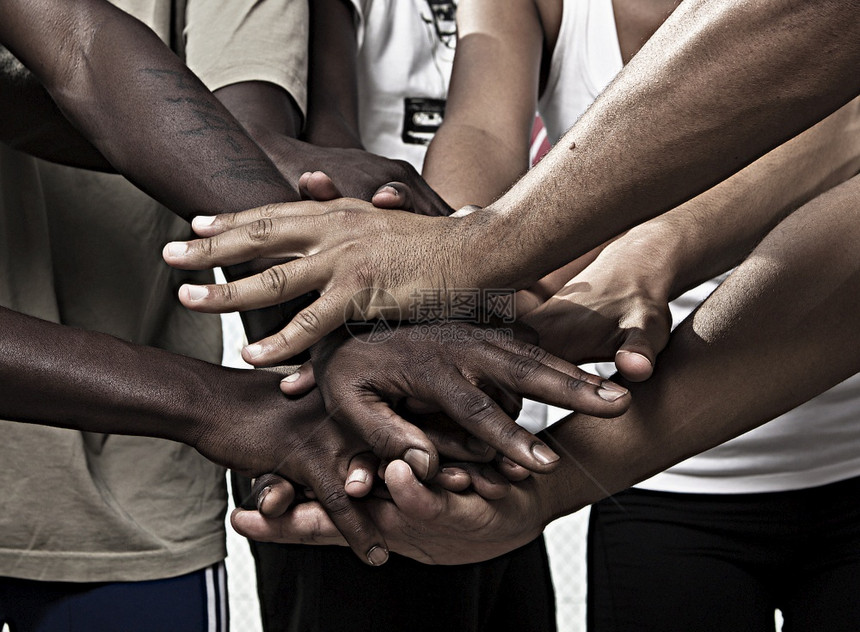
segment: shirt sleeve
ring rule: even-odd
[[[266,81],[282,87],[291,95],[301,109],[306,114],[307,93],[308,35],[309,25],[307,0],[188,0],[184,33],[186,62],[190,69],[213,91],[231,84],[249,81]]]

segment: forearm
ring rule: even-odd
[[[258,137],[266,137],[271,134],[295,138],[299,135],[301,127],[301,111],[291,95],[281,87],[271,83],[262,81],[247,81],[226,86],[214,91],[214,95],[226,108],[252,137],[259,142]]]
[[[357,61],[358,48],[353,11],[347,0],[318,0],[310,3],[310,39],[308,119],[304,138],[312,144],[321,146],[363,149],[359,128]]]
[[[512,134],[510,138],[502,138],[484,128],[445,122],[438,131],[428,150],[424,165],[423,174],[429,185],[453,208],[460,208],[472,204],[483,207],[488,205],[501,196],[528,168],[528,144],[518,143],[520,134]]]
[[[675,331],[660,360],[660,368],[649,381],[630,385],[632,404],[628,412],[608,422],[578,415],[552,429],[553,447],[560,451],[567,476],[564,486],[555,481],[560,499],[552,515],[568,512],[633,484],[680,461],[753,428],[802,403],[860,370],[860,335],[855,324],[860,302],[860,262],[855,254],[860,233],[860,178],[856,177],[806,205],[783,221],[715,293]]]
[[[457,13],[458,41],[443,123],[428,149],[424,165],[424,177],[454,209],[470,204],[486,207],[505,192],[529,167],[529,142],[536,109],[544,33],[539,13],[534,2],[509,2],[502,11],[494,0],[477,0],[460,6]]]
[[[627,228],[674,207],[711,186],[840,107],[860,91],[856,42],[860,36],[857,0],[835,0],[812,4],[774,0],[747,2],[696,0],[682,4],[550,154],[485,214],[471,217],[475,237],[497,245],[495,256],[475,268],[486,272],[478,281],[485,286],[524,285]],[[522,254],[515,263],[504,260],[512,247]]]
[[[612,260],[616,252],[624,254],[617,261],[648,263],[636,266],[629,274],[636,276],[649,270],[659,271],[659,277],[647,280],[660,287],[659,294],[671,300],[688,289],[733,267],[746,257],[767,233],[788,214],[821,193],[860,172],[860,99],[855,99],[823,121],[772,151],[730,178],[677,208],[633,228],[609,247],[604,256]]]
[[[131,344],[110,336],[58,325],[0,307],[0,328],[3,352],[0,367],[0,407],[0,417],[24,422],[41,423],[85,431],[155,436],[193,444],[204,423],[220,418],[228,404],[224,393],[232,387],[220,377],[228,371],[203,362],[149,347]]]
[[[0,140],[13,148],[50,161],[78,167],[103,171],[113,171],[112,167],[92,144],[85,139],[63,115],[42,85],[8,50],[0,46],[0,109],[4,114],[0,119]]]
[[[225,108],[149,29],[123,12],[97,0],[73,3],[17,1],[4,3],[0,11],[0,37],[45,86],[66,116],[116,169],[161,202],[186,218],[201,212],[224,212],[272,202],[297,200],[297,194],[283,181],[276,169]],[[117,55],[118,50],[134,49],[134,54]]]

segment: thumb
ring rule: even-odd
[[[285,377],[280,383],[280,390],[286,395],[292,397],[297,397],[305,394],[311,391],[316,385],[313,369],[311,362],[308,361],[303,364],[293,373]]]
[[[332,180],[328,175],[321,171],[307,172],[302,175],[299,180],[299,192],[302,198],[317,201],[328,201],[343,197],[341,193]]]
[[[671,322],[671,316],[667,307],[660,313],[654,310],[643,310],[637,324],[626,327],[622,343],[615,355],[615,361],[616,367],[623,377],[633,382],[640,382],[648,379],[653,373],[656,357],[665,347],[669,338]]]
[[[373,205],[379,208],[391,210],[402,210],[409,211],[413,210],[413,197],[411,189],[408,185],[401,182],[389,182],[378,189],[371,199]]]

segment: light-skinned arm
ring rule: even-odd
[[[348,304],[361,287],[384,288],[404,310],[410,303],[413,288],[488,287],[522,288],[630,227],[666,211],[699,194],[844,105],[860,92],[857,42],[860,35],[857,0],[827,0],[813,4],[776,0],[687,0],[672,15],[553,150],[496,203],[465,217],[427,219],[394,212],[371,218],[371,207],[331,202],[321,206],[301,204],[267,210],[268,216],[283,215],[284,226],[272,250],[315,254],[311,261],[286,265],[285,277],[291,279],[273,298],[261,284],[255,293],[266,303],[318,288],[323,297],[306,309],[275,338],[264,342],[263,358],[290,355],[319,339],[352,315],[371,306]],[[211,267],[228,254],[234,256],[245,235],[240,228],[236,235],[193,246],[180,256],[170,256],[169,263],[182,267]],[[211,291],[190,308],[238,309],[242,302],[225,298],[222,291]],[[210,236],[237,222],[226,219],[198,227],[198,235]],[[253,212],[237,220],[240,225],[255,217]]]
[[[457,16],[458,40],[443,124],[429,146],[422,174],[448,203],[456,209],[472,204],[484,207],[500,197],[528,168],[530,134],[536,110],[544,38],[540,16],[534,0],[510,0],[502,10],[491,0],[476,0],[459,4]]]
[[[615,360],[616,367],[626,378],[637,381],[650,377],[658,354],[668,340],[671,320],[667,303],[692,287],[727,270],[739,263],[782,218],[799,206],[860,171],[860,99],[856,99],[821,122],[771,152],[732,177],[670,212],[635,227],[605,248],[593,263],[577,274],[545,302],[523,316],[523,322],[538,331],[542,346],[552,353],[571,362]]]

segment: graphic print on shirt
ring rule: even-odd
[[[444,116],[445,100],[441,99],[406,97],[404,101],[404,123],[402,133],[402,141],[407,144],[428,145],[441,125]],[[442,46],[448,55],[456,46],[456,15],[457,3],[452,0],[426,0],[426,7],[421,9],[421,18],[428,30],[428,36],[432,42],[433,57],[437,68],[441,67],[438,51]]]

